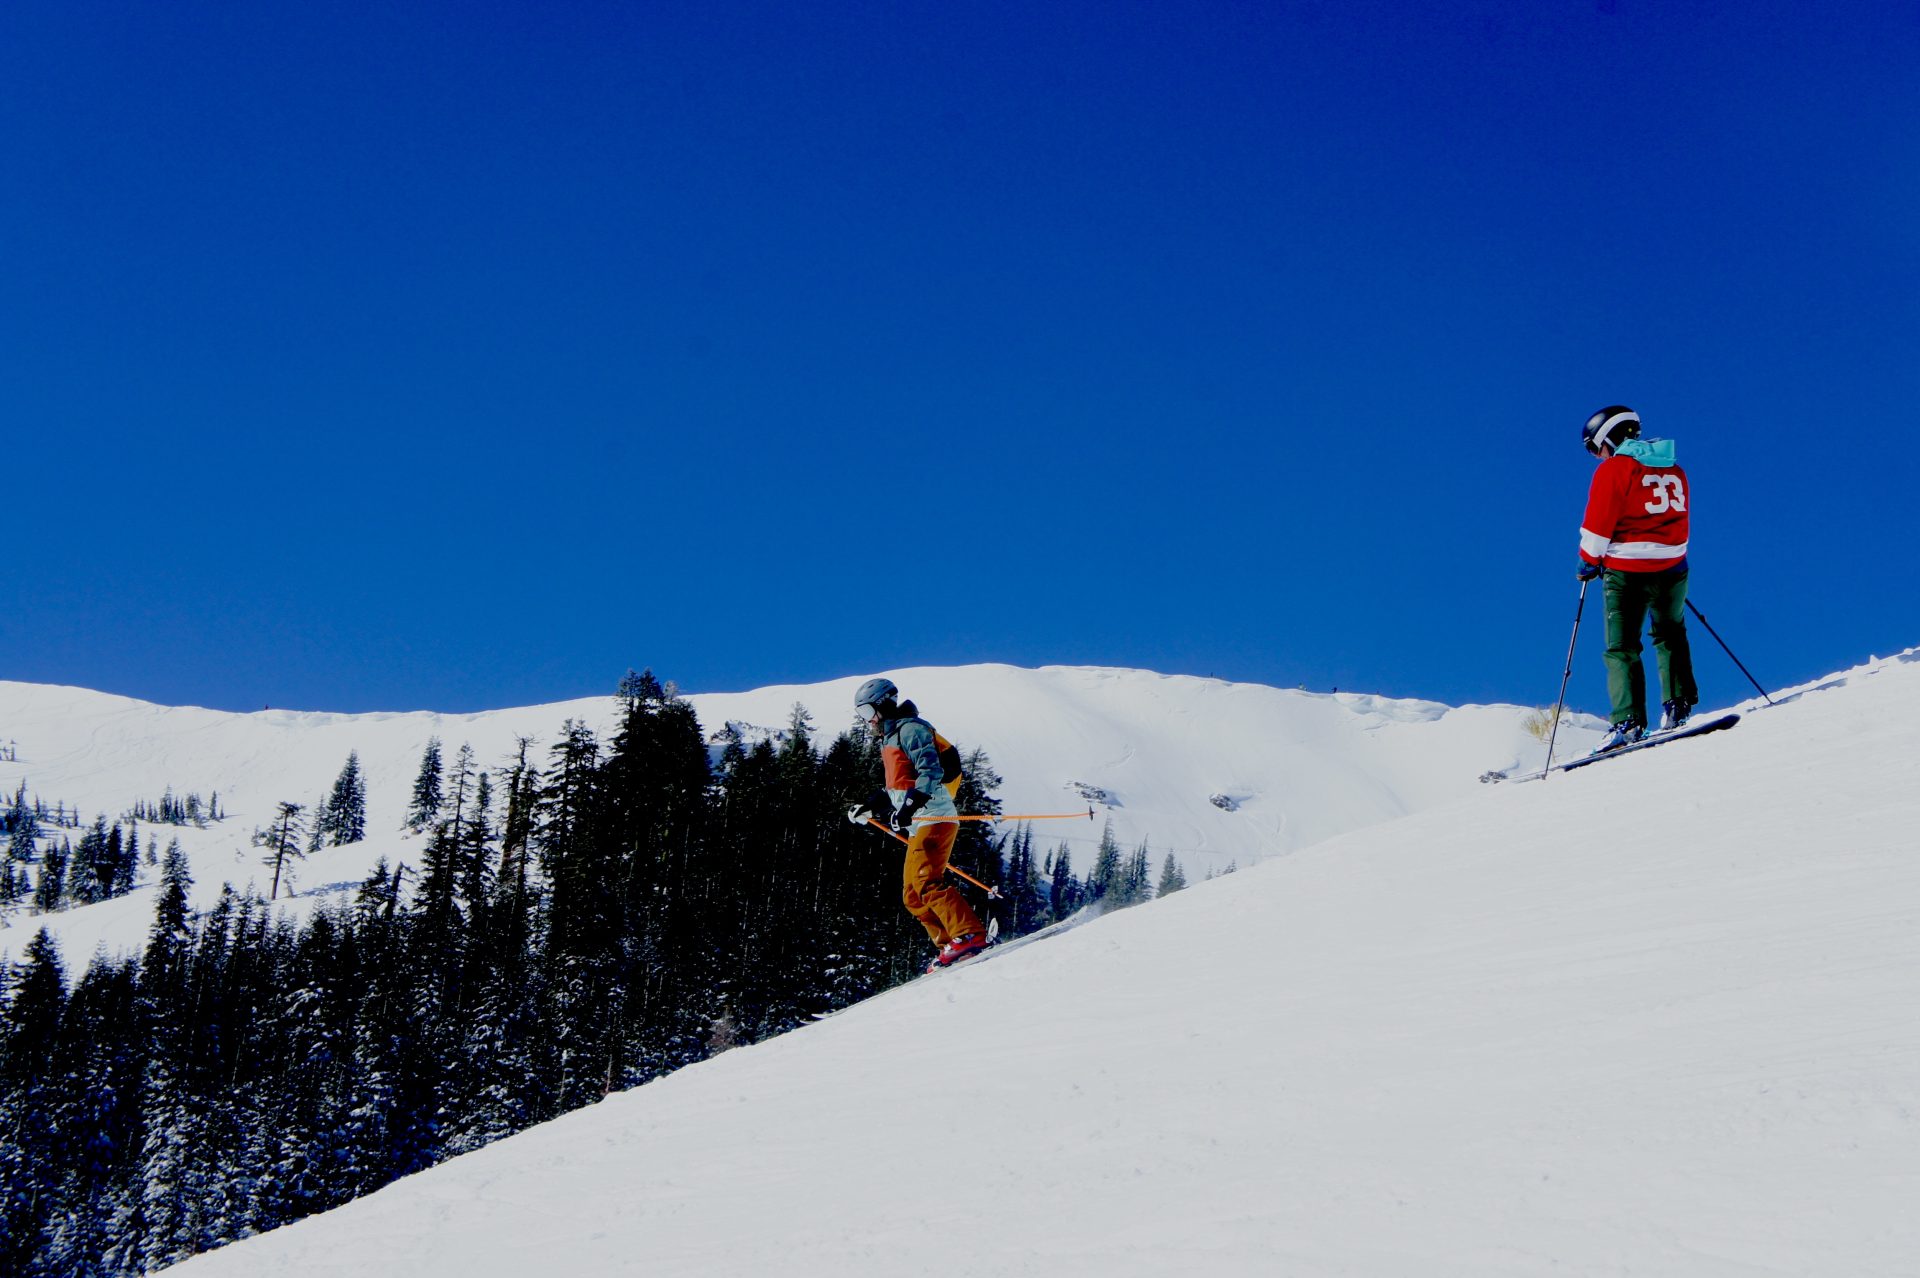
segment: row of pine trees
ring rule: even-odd
[[[0,806],[0,921],[24,909],[28,914],[46,914],[124,896],[140,883],[143,864],[139,828],[141,823],[202,827],[221,818],[218,793],[205,804],[196,793],[177,800],[169,788],[158,802],[137,801],[122,822],[109,823],[102,813],[85,829],[78,809],[62,801],[51,806],[39,799],[29,800],[23,780],[9,803]],[[157,836],[149,835],[143,866],[157,869],[161,856]],[[77,843],[66,831],[83,828]]]
[[[176,842],[165,855],[152,931],[139,957],[99,958],[73,983],[44,930],[9,974],[0,1019],[0,1274],[28,1276],[136,1275],[308,1215],[731,1046],[784,1032],[920,973],[930,947],[901,906],[898,846],[844,816],[880,771],[876,744],[846,733],[821,748],[800,706],[779,743],[730,737],[715,764],[691,708],[647,673],[624,680],[611,740],[571,720],[542,758],[528,739],[495,775],[463,748],[449,764],[430,743],[406,819],[421,836],[417,865],[379,863],[351,902],[296,925],[262,899],[226,888],[210,912],[191,913],[189,867]],[[964,824],[954,863],[1004,892],[997,908],[1004,933],[1027,933],[1092,904],[1104,909],[1152,897],[1146,848],[1124,855],[1108,831],[1085,878],[1076,877],[1067,847],[1037,861],[1030,828],[1000,841],[985,822]],[[283,804],[266,849],[291,858],[301,839],[346,842],[364,833],[364,785],[353,765],[302,827],[300,805]],[[962,811],[998,813],[992,763],[978,750],[968,757]],[[1169,855],[1157,890],[1185,884]]]

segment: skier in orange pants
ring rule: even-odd
[[[867,809],[877,817],[888,812],[891,826],[909,840],[903,874],[903,903],[923,926],[938,951],[933,965],[943,967],[977,952],[987,944],[986,932],[972,906],[947,877],[948,861],[959,830],[958,821],[936,819],[959,816],[954,800],[962,780],[958,752],[923,719],[912,702],[899,702],[897,685],[883,677],[864,682],[855,695],[855,710],[881,742],[886,787],[867,800]]]

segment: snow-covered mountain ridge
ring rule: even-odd
[[[1906,1278],[1920,1253],[1920,974],[1920,653],[1909,652],[1778,698],[1733,730],[1360,829],[1003,957],[902,987],[803,1030],[713,1059],[396,1184],[348,1206],[187,1262],[187,1276],[366,1274],[515,1278],[525,1273],[895,1275],[949,1269],[1060,1278],[1184,1273],[1362,1278],[1624,1275],[1737,1278],[1763,1274]]]
[[[983,746],[1005,781],[998,791],[1009,812],[1061,812],[1093,805],[1125,844],[1176,852],[1194,879],[1475,792],[1481,771],[1537,760],[1543,749],[1524,729],[1524,707],[1444,705],[1355,694],[1324,694],[1114,668],[977,666],[890,671],[903,690],[962,750]],[[350,750],[358,753],[369,791],[366,842],[327,850],[294,867],[297,910],[340,897],[363,879],[379,857],[417,863],[417,842],[399,830],[424,745],[437,735],[449,753],[470,742],[481,767],[498,767],[527,736],[540,762],[567,718],[583,721],[604,735],[614,716],[613,696],[456,716],[426,712],[351,714],[269,710],[245,714],[158,705],[79,689],[0,682],[0,744],[11,744],[12,759],[0,763],[0,793],[25,783],[31,794],[113,818],[166,792],[218,796],[229,819],[206,830],[159,828],[162,841],[177,834],[192,862],[197,908],[209,906],[223,883],[268,885],[250,837],[282,800],[311,804],[328,790]],[[850,723],[855,676],[824,683],[688,696],[710,736],[733,723],[751,738],[784,731],[796,702],[807,707],[823,740]],[[129,952],[142,944],[153,906],[150,886],[122,898],[42,917],[17,914],[0,936],[0,957],[13,957],[44,921],[76,968],[99,946]],[[1100,823],[1055,821],[1038,827],[1042,845],[1073,839],[1077,864],[1089,864]],[[1596,736],[1591,720],[1561,733],[1561,751],[1584,749]]]

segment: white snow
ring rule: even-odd
[[[1593,1275],[1892,1277],[1920,1272],[1920,743],[1920,653],[1856,670],[1722,733],[1526,786],[1494,788],[1340,836],[980,965],[903,987],[794,1034],[719,1057],[405,1181],[337,1211],[187,1262],[181,1276],[339,1274],[520,1278],[526,1274],[904,1275],[909,1274],[1418,1276]],[[1231,716],[1231,692],[1205,706]]]
[[[1446,707],[1435,703],[1293,691],[1127,669],[983,666],[886,671],[963,751],[982,745],[1006,781],[999,792],[1009,813],[1085,810],[1084,788],[1106,792],[1095,820],[1037,822],[1038,846],[1050,851],[1066,839],[1083,874],[1108,816],[1126,848],[1150,840],[1156,873],[1163,854],[1174,850],[1193,881],[1236,862],[1241,866],[1476,790],[1480,771],[1540,760],[1542,747],[1522,730],[1523,707]],[[23,778],[32,794],[115,819],[141,799],[217,793],[230,818],[208,830],[145,826],[141,837],[180,838],[195,877],[194,906],[208,909],[225,881],[267,892],[271,878],[250,838],[283,800],[312,805],[329,791],[349,751],[358,751],[369,791],[368,840],[293,864],[295,912],[350,894],[381,857],[418,866],[420,842],[400,831],[424,747],[437,734],[449,763],[462,743],[472,743],[479,767],[500,769],[522,735],[536,740],[530,757],[541,765],[568,717],[588,723],[606,740],[614,715],[614,697],[465,715],[425,713],[345,715],[274,710],[243,714],[156,705],[77,689],[0,682],[0,742],[14,741],[18,760],[0,763],[0,796],[11,796]],[[41,918],[18,913],[0,933],[0,961],[14,959],[42,924],[54,934],[76,976],[94,950],[138,952],[152,917],[154,870],[143,868],[144,886],[117,900]],[[704,729],[715,734],[732,720],[756,738],[784,730],[796,701],[810,708],[822,746],[851,722],[856,676],[826,683],[690,696]],[[1561,754],[1591,746],[1598,724],[1589,718],[1561,735]],[[1232,794],[1239,806],[1230,812],[1210,802],[1216,793]]]

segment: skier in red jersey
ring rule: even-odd
[[[1599,750],[1614,749],[1641,739],[1648,724],[1641,632],[1650,617],[1664,706],[1659,728],[1672,729],[1684,724],[1698,700],[1684,616],[1687,589],[1690,485],[1685,472],[1676,462],[1673,440],[1640,439],[1641,420],[1633,410],[1616,404],[1593,414],[1582,427],[1583,443],[1598,460],[1580,532],[1581,580],[1603,575],[1607,643],[1605,658],[1611,707],[1610,730]]]

